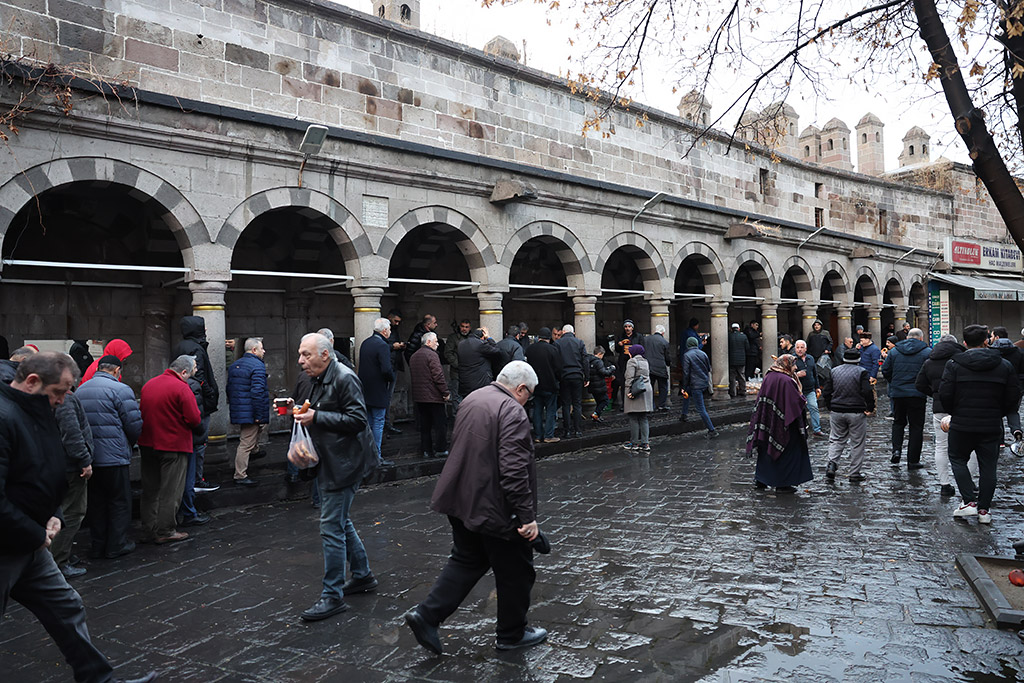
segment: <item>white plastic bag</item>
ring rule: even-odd
[[[293,424],[292,434],[287,457],[292,464],[301,469],[306,469],[314,466],[319,463],[319,459],[312,441],[307,429],[296,420]]]

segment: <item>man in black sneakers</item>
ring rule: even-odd
[[[956,518],[977,517],[979,523],[991,524],[989,511],[996,485],[996,468],[1003,432],[1003,416],[1016,409],[1020,398],[1017,376],[1009,362],[1002,358],[997,350],[988,348],[989,338],[988,327],[981,325],[971,325],[964,329],[963,341],[968,350],[946,362],[939,388],[941,404],[951,415],[948,437],[949,458],[963,502],[952,514]],[[977,492],[968,468],[968,460],[972,451],[977,454],[979,473],[979,487]]]
[[[526,618],[535,577],[532,542],[540,535],[537,523],[537,482],[530,422],[523,407],[539,383],[536,373],[527,362],[512,361],[501,371],[497,380],[471,393],[463,402],[456,419],[449,456],[432,497],[431,508],[448,516],[453,536],[453,548],[447,563],[426,599],[404,617],[420,645],[437,654],[443,652],[437,627],[457,609],[488,569],[494,570],[497,593],[497,650],[521,649],[545,642],[547,630],[528,626]]]
[[[843,354],[843,364],[826,373],[822,397],[831,412],[830,425],[829,460],[826,470],[826,478],[833,479],[838,469],[838,460],[847,442],[851,444],[851,467],[849,477],[850,482],[859,482],[865,480],[861,470],[864,458],[867,417],[875,408],[875,401],[868,371],[859,365],[860,353],[854,349],[847,349]]]

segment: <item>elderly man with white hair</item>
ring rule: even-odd
[[[539,381],[536,373],[528,363],[515,360],[504,367],[495,381],[469,395],[462,403],[455,422],[450,454],[432,496],[431,509],[448,516],[453,536],[453,548],[444,569],[425,600],[410,611],[405,618],[420,645],[439,655],[443,650],[437,627],[455,611],[488,570],[493,570],[497,592],[497,650],[509,650],[530,647],[546,640],[547,631],[526,625],[530,594],[536,576],[533,564],[533,549],[544,542],[537,524],[537,482],[531,425],[523,407],[532,395]]]
[[[411,379],[411,393],[418,412],[422,452],[424,458],[443,457],[448,455],[447,440],[447,418],[445,410],[445,402],[451,397],[437,350],[440,343],[435,332],[425,332],[420,339],[420,347],[410,356],[409,363]]]
[[[672,356],[669,343],[665,337],[666,328],[662,325],[656,325],[653,333],[644,339],[643,344],[645,351],[645,356],[649,365],[650,376],[653,387],[656,391],[654,406],[656,410],[667,410],[667,401],[670,390],[670,370],[672,362]]]
[[[369,426],[362,388],[356,374],[335,359],[330,341],[322,335],[313,333],[304,336],[300,342],[298,363],[313,382],[309,409],[294,415],[294,420],[307,428],[319,459],[315,471],[321,498],[320,531],[324,556],[324,573],[321,595],[315,604],[300,615],[304,621],[319,621],[348,610],[343,596],[372,591],[378,584],[370,569],[366,552],[350,518],[350,509],[360,483],[376,466],[378,457]],[[346,581],[346,564],[351,571],[351,579]]]
[[[270,408],[266,366],[263,359],[265,354],[262,338],[246,338],[243,355],[228,368],[226,389],[231,423],[239,426],[239,443],[236,450],[233,480],[234,485],[249,487],[256,486],[257,482],[250,477],[248,471],[249,462],[269,424]]]
[[[565,438],[582,437],[582,397],[584,388],[589,385],[590,375],[590,364],[584,342],[575,336],[573,326],[567,324],[562,327],[563,334],[554,344],[561,354],[562,366],[560,381],[561,405]]]
[[[377,449],[380,454],[386,416],[391,397],[391,386],[396,378],[392,360],[392,349],[388,339],[391,333],[391,322],[386,318],[378,318],[373,325],[373,334],[360,345],[358,376],[362,383],[366,409],[370,426]]]

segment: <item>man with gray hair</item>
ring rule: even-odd
[[[10,384],[14,379],[18,366],[22,361],[36,353],[35,349],[29,346],[22,346],[14,351],[11,355],[9,359],[0,359],[0,381],[6,384]]]
[[[389,407],[392,393],[391,388],[396,379],[395,370],[392,364],[392,348],[388,341],[391,331],[391,324],[388,318],[378,318],[373,325],[373,334],[361,343],[360,347],[358,377],[362,383],[368,420],[378,452],[380,454],[387,411]]]
[[[435,332],[425,332],[419,341],[420,347],[410,356],[409,365],[411,380],[411,393],[417,409],[420,431],[421,451],[424,458],[445,457],[448,452],[446,435],[447,429],[447,418],[445,410],[445,402],[451,397],[437,350],[439,343]]]
[[[923,443],[923,433],[927,396],[915,386],[919,374],[930,353],[929,347],[923,340],[924,335],[922,329],[914,328],[908,331],[907,338],[899,342],[889,351],[880,369],[889,384],[889,396],[893,401],[894,409],[891,442],[892,449],[891,464],[898,468],[902,452],[905,428],[909,422],[909,440],[907,448],[907,470],[915,470],[924,467],[920,460]]]
[[[332,344],[333,352],[337,360],[350,369],[355,370],[355,366],[349,358],[342,351],[338,349],[335,343],[335,337],[333,331],[329,328],[325,327],[317,330],[317,334],[323,335]]]
[[[534,542],[540,535],[537,523],[537,482],[531,426],[524,407],[538,384],[537,374],[527,362],[514,361],[504,367],[495,381],[466,396],[456,419],[449,456],[433,494],[430,508],[449,517],[453,538],[453,548],[445,566],[426,599],[404,617],[421,646],[439,655],[443,650],[437,627],[452,614],[489,569],[493,569],[497,591],[497,650],[523,649],[544,642],[547,630],[526,625],[531,591],[536,575],[533,565]]]
[[[651,382],[656,392],[654,404],[656,410],[667,410],[667,401],[670,390],[670,370],[672,362],[672,356],[669,343],[664,336],[666,329],[663,325],[656,325],[653,333],[645,338],[642,345],[645,349],[645,356],[648,360]]]
[[[235,458],[234,484],[247,487],[256,486],[258,482],[249,477],[248,466],[251,454],[257,449],[261,434],[266,430],[269,423],[270,409],[266,367],[264,360],[265,351],[261,338],[250,338],[245,341],[244,354],[227,369],[227,391],[231,423],[239,426],[239,441]]]
[[[189,355],[179,355],[163,373],[149,380],[142,388],[140,406],[143,423],[140,437],[142,490],[140,508],[143,531],[143,541],[161,544],[177,542],[188,538],[188,532],[177,531],[175,517],[183,493],[189,457],[193,450],[193,430],[201,424],[202,418],[194,395],[186,381],[196,372],[196,357]]]
[[[574,335],[574,326],[567,324],[562,327],[563,334],[554,344],[561,354],[562,366],[560,381],[561,405],[565,438],[582,437],[582,396],[584,388],[589,385],[590,375],[590,365],[584,342]]]

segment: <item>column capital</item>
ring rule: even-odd
[[[491,291],[477,291],[477,296],[479,304],[479,311],[480,315],[500,315],[502,312],[502,305],[503,293]]]
[[[761,314],[763,318],[765,317],[776,318],[779,304],[773,301],[765,301],[760,304]]]
[[[228,283],[224,281],[207,281],[193,281],[187,284],[192,294],[192,309],[197,312],[204,311],[225,311],[225,294]]]
[[[592,316],[596,315],[596,307],[597,297],[588,295],[575,295],[571,297],[574,308],[574,315],[579,316]]]
[[[728,317],[729,302],[724,301],[712,300],[710,304],[711,310],[711,317],[714,318]]]

